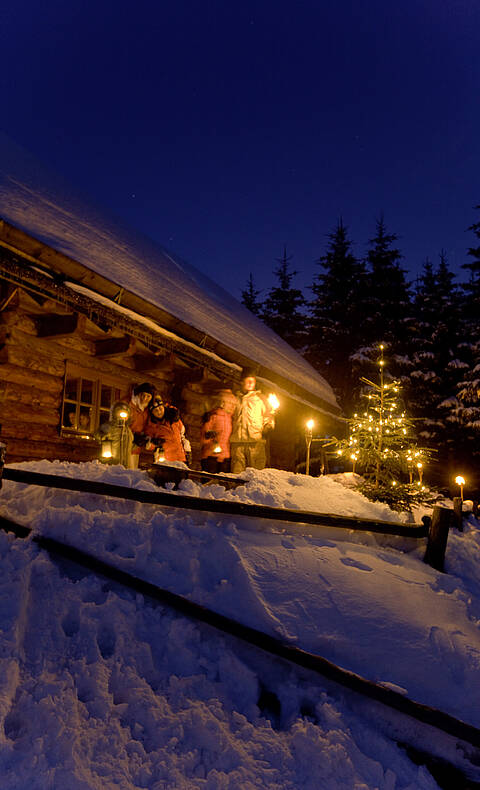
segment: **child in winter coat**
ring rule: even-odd
[[[203,471],[218,473],[230,471],[230,437],[232,429],[232,419],[233,405],[226,392],[220,392],[218,405],[204,415],[201,436],[201,467]]]
[[[178,410],[174,407],[164,403],[161,397],[157,395],[153,399],[148,411],[148,415],[145,432],[150,441],[157,449],[156,458],[162,457],[165,461],[189,463],[191,456],[191,446],[185,435],[185,427],[180,419]]]

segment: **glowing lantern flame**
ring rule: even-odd
[[[276,395],[274,393],[270,393],[268,397],[268,402],[272,411],[273,412],[274,412],[278,409],[280,404],[278,399]]]

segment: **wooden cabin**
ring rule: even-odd
[[[254,368],[262,391],[276,393],[281,403],[269,449],[271,466],[292,470],[305,454],[304,429],[306,419],[314,417],[321,435],[340,432],[341,414],[330,386],[306,361],[235,299],[194,268],[146,238],[123,227],[71,195],[69,187],[9,141],[0,137],[0,406],[1,440],[7,443],[8,462],[37,459],[80,461],[96,459],[100,451],[95,429],[107,419],[112,402],[128,394],[133,384],[148,381],[167,399],[179,407],[193,450],[193,468],[199,468],[199,444],[202,415],[213,406],[219,390],[236,391],[242,367]],[[146,454],[142,462],[152,461]]]

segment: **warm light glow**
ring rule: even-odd
[[[423,464],[420,462],[417,463],[417,468],[420,469],[423,467]]]
[[[113,453],[112,442],[109,440],[103,440],[101,446],[101,458],[104,459],[109,459],[113,457]]]
[[[309,419],[306,423],[306,426],[307,430],[311,432],[312,431],[315,424],[314,420],[313,419]]]
[[[119,418],[124,420],[128,418],[128,412],[124,410],[121,410],[118,414]]]
[[[220,445],[218,444],[217,444],[214,449],[213,452],[217,454],[221,453],[222,449]]]
[[[276,395],[274,393],[270,393],[268,397],[268,402],[272,411],[273,412],[274,412],[278,409],[280,404],[278,399]]]
[[[455,479],[455,483],[456,481],[457,485],[461,486],[465,485],[465,480],[462,476],[457,476]]]

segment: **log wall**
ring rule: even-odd
[[[192,448],[192,468],[200,469],[200,437],[203,415],[216,406],[219,390],[229,390],[233,401],[234,381],[220,377],[206,368],[194,367],[172,354],[156,355],[138,341],[129,344],[116,329],[105,332],[83,316],[78,316],[78,320],[61,320],[62,313],[67,314],[58,304],[47,299],[40,302],[21,289],[8,291],[4,286],[0,306],[0,413],[1,437],[7,444],[7,460],[11,462],[35,459],[86,461],[98,458],[99,446],[96,440],[61,434],[62,401],[67,362],[97,374],[110,377],[125,397],[133,384],[148,380],[165,399],[179,408]],[[305,455],[304,428],[306,420],[313,416],[310,410],[292,399],[283,396],[275,427],[268,441],[268,462],[271,466],[293,471]],[[326,417],[319,429],[323,435],[334,430]],[[142,453],[141,464],[152,463],[152,453]],[[73,329],[65,334],[57,334],[63,327]],[[48,327],[53,334],[49,337],[42,336]]]

